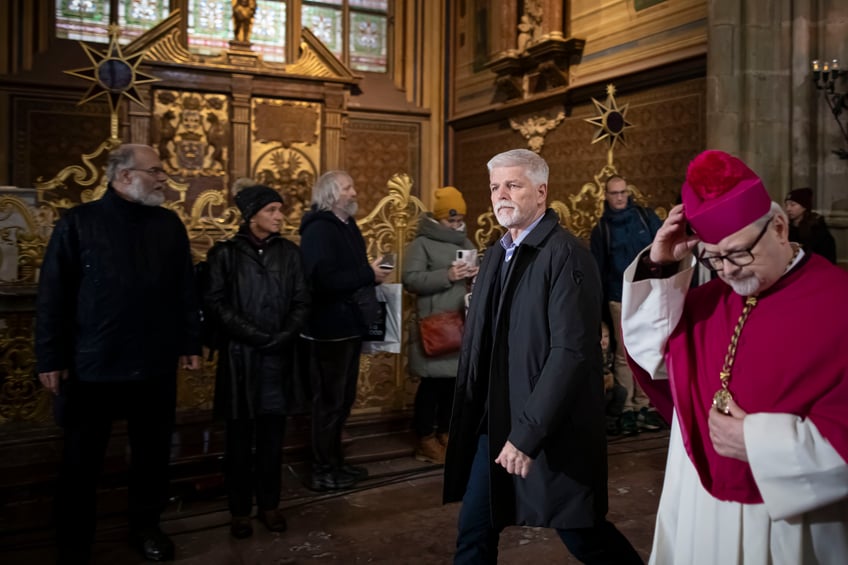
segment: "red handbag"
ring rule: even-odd
[[[459,351],[461,348],[464,325],[464,317],[462,311],[446,311],[423,318],[419,321],[419,328],[422,346],[425,355],[432,357],[437,357]]]

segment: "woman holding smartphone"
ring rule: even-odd
[[[468,284],[477,273],[476,250],[467,237],[465,224],[466,204],[460,191],[453,187],[448,186],[435,190],[433,200],[433,211],[422,214],[419,220],[417,235],[405,250],[402,277],[405,290],[417,296],[417,312],[418,320],[443,312],[464,310]],[[444,462],[459,353],[459,349],[439,356],[428,356],[423,349],[417,323],[413,325],[410,333],[409,368],[411,373],[420,378],[414,406],[413,424],[419,442],[414,455],[417,460],[440,464]]]

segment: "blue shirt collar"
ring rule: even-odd
[[[516,249],[545,216],[544,212],[519,235],[517,239],[513,241],[511,234],[508,230],[504,236],[500,239],[500,243],[506,252],[504,260],[506,263],[511,259]]]

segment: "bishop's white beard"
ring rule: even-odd
[[[758,278],[754,274],[740,279],[725,279],[725,282],[731,286],[734,292],[742,296],[750,296],[756,293],[760,289],[761,284]]]

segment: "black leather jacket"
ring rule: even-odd
[[[208,253],[209,274],[208,287],[204,293],[204,307],[224,338],[219,353],[215,400],[215,412],[218,417],[227,418],[255,417],[259,403],[260,384],[258,378],[263,359],[269,356],[282,357],[283,369],[279,379],[291,379],[296,339],[307,318],[311,297],[306,284],[300,250],[295,244],[274,233],[260,245],[252,243],[248,234],[242,231],[231,239],[217,243]]]
[[[56,225],[47,248],[41,270],[37,303],[36,348],[38,373],[68,369],[72,377],[83,381],[106,382],[139,380],[175,376],[178,355],[200,354],[198,309],[189,244],[185,228],[175,213],[164,208],[146,206],[124,200],[110,186],[102,199],[77,206],[68,211]]]

